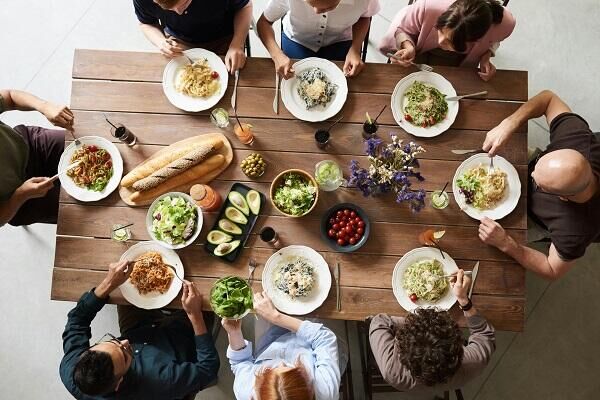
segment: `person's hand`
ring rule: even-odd
[[[404,67],[409,67],[414,60],[416,55],[416,51],[414,45],[408,41],[404,41],[401,46],[401,49],[394,53],[395,56],[401,59],[401,60],[392,57],[390,60],[392,64],[398,64]]]
[[[486,217],[483,217],[480,222],[478,235],[481,241],[486,244],[493,246],[501,250],[506,244],[509,238],[503,227],[497,222]]]
[[[451,283],[452,287],[452,292],[456,297],[459,303],[464,306],[469,302],[468,293],[471,283],[471,278],[464,274],[464,270],[459,269],[455,277]]]
[[[255,312],[264,319],[272,323],[273,323],[279,314],[279,312],[274,306],[270,298],[265,291],[261,292],[254,293],[254,299],[253,303]]]
[[[294,76],[295,72],[292,66],[292,63],[290,59],[282,53],[282,54],[273,58],[274,63],[276,72],[284,79],[289,79]]]
[[[513,125],[508,119],[504,119],[499,125],[495,127],[487,133],[486,137],[482,146],[482,149],[487,152],[491,156],[496,155],[498,151],[509,139],[516,129]]]
[[[183,285],[183,291],[181,299],[182,307],[189,317],[193,317],[198,316],[202,314],[202,297],[200,292],[198,288],[191,281],[184,280]]]
[[[49,102],[45,102],[39,111],[47,118],[49,122],[56,126],[64,128],[69,130],[73,130],[74,116],[72,112],[67,106],[59,105]]]
[[[124,260],[116,263],[109,264],[107,275],[102,282],[95,290],[95,294],[100,298],[106,298],[114,290],[126,281],[129,277],[133,268],[133,263]]]
[[[488,81],[495,75],[496,71],[496,67],[492,64],[490,60],[490,55],[488,51],[487,55],[483,56],[480,61],[480,72],[478,72],[478,73],[480,77],[483,81]]]
[[[175,38],[171,37],[166,37],[160,41],[157,45],[160,52],[166,57],[171,58],[177,57],[182,55],[184,50],[186,49],[185,46],[178,42]]]
[[[360,52],[351,47],[347,54],[343,68],[344,75],[347,77],[352,77],[357,75],[361,72],[364,67],[364,63],[360,56]]]
[[[16,193],[20,194],[26,199],[40,198],[45,196],[49,190],[53,187],[53,183],[50,178],[44,177],[32,177],[24,182],[17,190]]]
[[[228,319],[222,318],[221,323],[223,327],[228,334],[239,333],[241,332],[241,319],[231,320],[233,319]]]
[[[240,48],[236,47],[229,47],[229,48],[225,56],[225,63],[228,73],[232,74],[236,71],[242,69],[245,65],[246,60],[246,56],[244,50]]]

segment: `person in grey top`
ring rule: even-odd
[[[373,318],[370,326],[369,337],[373,355],[384,379],[397,390],[404,391],[451,390],[459,388],[483,371],[495,349],[495,339],[494,328],[476,311],[467,295],[471,280],[460,269],[452,289],[467,320],[470,332],[470,336],[465,344],[460,328],[447,311],[441,311],[431,308],[419,308],[405,318],[379,314]]]

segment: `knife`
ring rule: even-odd
[[[233,93],[231,99],[231,105],[234,112],[235,114],[236,112],[236,105],[237,95],[237,91],[239,76],[239,70],[236,70],[234,74],[235,76],[234,86]]]
[[[334,278],[336,282],[336,309],[337,311],[341,311],[340,287],[340,281],[339,283],[340,275],[340,267],[339,262],[336,263],[336,267],[334,270]]]
[[[484,95],[488,93],[487,91],[480,91],[482,92],[478,92],[464,95],[448,97],[445,98],[446,101],[457,101],[463,98],[479,96]]]
[[[471,299],[472,292],[475,285],[476,280],[478,272],[479,264],[479,260],[475,265],[472,271],[472,275],[471,277],[472,281],[468,292],[468,298]]]
[[[273,103],[273,109],[276,115],[277,114],[278,114],[279,94],[279,89],[280,79],[277,72],[275,72],[276,85],[275,88],[275,95]]]
[[[472,153],[474,153],[485,152],[481,149],[454,149],[450,151],[454,154],[461,155]]]

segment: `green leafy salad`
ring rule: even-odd
[[[237,319],[243,315],[248,310],[253,309],[252,291],[246,281],[238,277],[232,276],[222,278],[215,282],[210,294],[210,302],[214,312],[221,318]]]
[[[445,99],[446,96],[436,88],[425,84],[419,81],[414,81],[404,94],[406,104],[404,108],[404,119],[414,125],[424,127],[424,128],[435,125],[444,119],[448,112],[448,105]]]
[[[283,176],[283,184],[275,190],[273,201],[280,210],[287,214],[297,216],[301,216],[310,210],[315,200],[317,189],[311,182],[301,175],[291,172]]]
[[[158,241],[160,240],[172,245],[182,244],[193,235],[197,222],[197,212],[196,207],[191,204],[185,199],[181,197],[176,197],[166,196],[159,201],[152,213],[152,231]]]
[[[410,265],[405,271],[403,277],[402,286],[410,296],[416,295],[416,299],[421,299],[430,302],[437,302],[446,292],[448,288],[448,283],[444,277],[444,272],[442,264],[439,260],[433,259],[427,259],[418,261]]]

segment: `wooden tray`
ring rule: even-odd
[[[226,137],[220,133],[208,133],[202,135],[191,137],[174,143],[162,149],[150,157],[139,165],[143,165],[152,159],[172,150],[194,143],[200,143],[208,140],[217,138],[223,140],[223,146],[217,151],[210,154],[222,154],[225,158],[225,162],[218,168],[197,181],[186,184],[164,192],[181,192],[188,193],[192,185],[200,183],[206,184],[213,180],[225,170],[230,164],[233,158],[233,151],[230,143]],[[154,199],[140,202],[133,202],[128,198],[135,192],[132,188],[122,187],[119,188],[119,194],[122,200],[127,204],[131,206],[143,206],[150,205]],[[130,171],[125,171],[124,174],[128,173]]]

